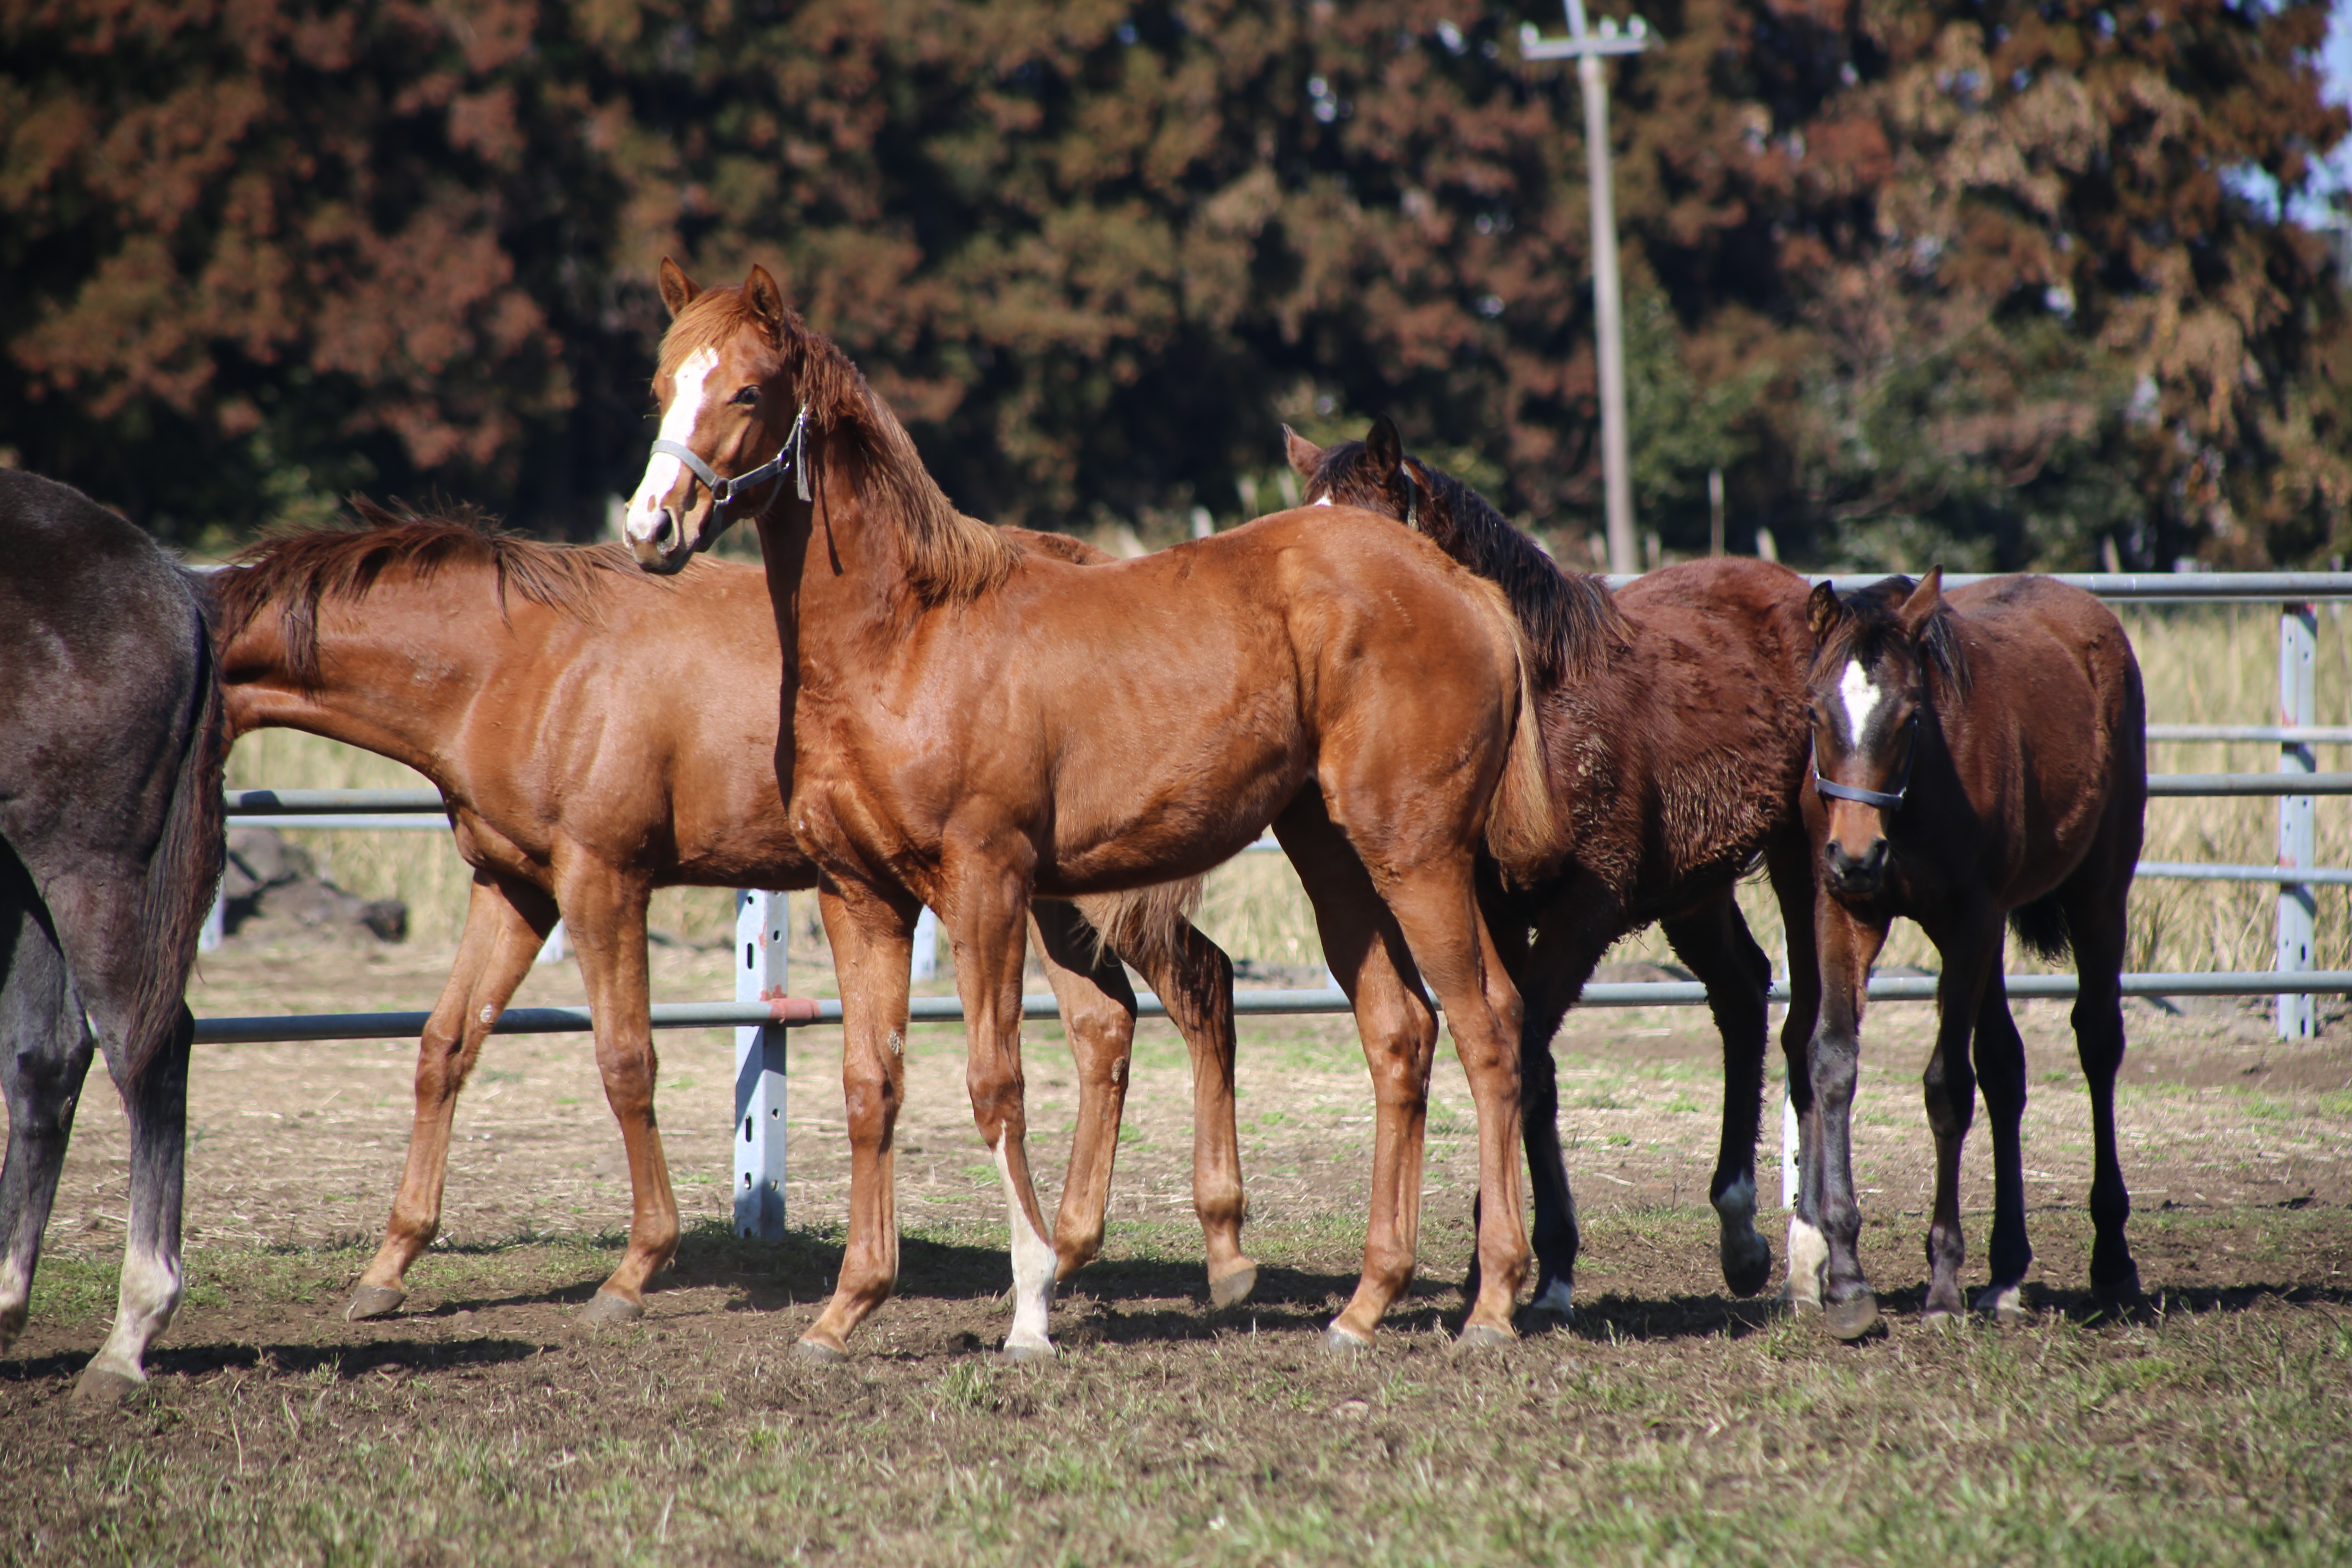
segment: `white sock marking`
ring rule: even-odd
[[[1817,1307],[1822,1304],[1822,1287],[1829,1253],[1825,1235],[1809,1223],[1792,1215],[1790,1222],[1788,1252],[1789,1259],[1789,1300]]]
[[[145,1349],[168,1325],[183,1296],[184,1283],[180,1271],[157,1254],[135,1245],[126,1251],[121,1277],[117,1319],[108,1340],[90,1365],[113,1371],[137,1381],[144,1382],[143,1357]]]
[[[1012,1259],[1014,1275],[1014,1317],[1006,1347],[1051,1347],[1047,1329],[1056,1258],[1053,1245],[1034,1229],[1011,1170],[1008,1138],[1001,1138],[993,1154],[1008,1205]]]
[[[658,433],[661,439],[689,446],[703,405],[706,381],[719,361],[715,349],[705,347],[688,356],[673,377],[673,398],[664,415]],[[656,516],[664,500],[675,488],[685,468],[677,458],[667,454],[653,455],[627,510],[625,531],[631,542],[649,542],[653,536]]]
[[[1863,742],[1869,719],[1883,694],[1873,683],[1858,659],[1849,662],[1841,679],[1839,689],[1848,721],[1847,742],[1850,747],[1858,749]]]
[[[20,1271],[13,1258],[0,1259],[0,1352],[5,1352],[25,1327],[28,1314],[29,1279]]]

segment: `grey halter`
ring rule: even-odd
[[[746,492],[777,479],[788,468],[794,472],[798,498],[804,502],[813,499],[806,465],[806,405],[803,403],[789,434],[775,458],[750,472],[730,478],[720,478],[708,462],[684,444],[659,438],[651,443],[653,455],[668,455],[679,460],[712,493],[714,519],[721,531],[730,523],[730,510]]]
[[[1917,752],[1918,712],[1915,710],[1910,721],[1911,742],[1904,765],[1892,792],[1872,791],[1834,783],[1822,778],[1818,767],[1818,747],[1814,748],[1811,763],[1812,782],[1818,793],[1824,797],[1852,801],[1888,811],[1899,808],[1904,803]]]

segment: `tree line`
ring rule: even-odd
[[[1411,0],[0,0],[0,458],[69,479],[172,538],[208,540],[323,514],[348,492],[478,500],[548,536],[590,538],[643,465],[661,256],[715,283],[762,260],[897,406],[956,502],[992,521],[1076,529],[1115,519],[1165,531],[1202,507],[1223,523],[1280,504],[1278,419],[1327,439],[1390,412],[1416,450],[1474,481],[1572,557],[1599,525],[1599,446],[1580,109],[1571,70],[1520,59],[1519,23],[1559,30],[1556,10]],[[1612,68],[1637,507],[1669,551],[1706,547],[1710,474],[1722,475],[1730,545],[1823,562],[1989,567],[2325,561],[2352,535],[2352,338],[2327,247],[2286,212],[2347,120],[2318,95],[2326,0],[1644,0],[1653,48]]]

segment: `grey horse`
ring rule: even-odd
[[[100,1047],[129,1117],[131,1138],[129,1223],[115,1327],[75,1388],[77,1401],[113,1404],[143,1382],[145,1348],[168,1323],[184,1293],[180,1245],[186,1089],[194,1024],[184,994],[224,858],[220,700],[199,581],[172,562],[138,529],[68,487],[18,471],[0,471],[0,1068],[10,1117],[5,1166],[0,1168],[0,1352],[25,1328],[33,1274],[93,1046]]]

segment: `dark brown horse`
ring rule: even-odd
[[[676,1250],[679,1223],[652,1108],[656,1064],[648,1019],[646,903],[656,886],[810,888],[817,871],[793,843],[775,780],[781,652],[764,577],[757,568],[700,562],[682,583],[646,576],[618,546],[554,547],[498,532],[467,517],[402,520],[362,507],[374,527],[305,532],[260,544],[216,578],[230,732],[287,725],[365,748],[415,767],[442,789],[475,884],[455,967],[419,1045],[415,1125],[385,1238],[349,1305],[353,1319],[389,1314],[404,1300],[404,1272],[436,1233],[456,1097],[561,910],[593,1007],[597,1061],[629,1155],[634,1212],[627,1253],[588,1308],[600,1318],[636,1317],[646,1281]],[[1108,955],[1069,904],[1037,905],[1039,942],[1078,1061],[1081,1113],[1054,1238],[1059,1272],[1074,1272],[1099,1249],[1136,1005],[1117,954],[1146,973],[1204,1059],[1231,1061],[1230,966],[1223,954],[1176,913],[1181,889],[1087,901],[1115,952]],[[1196,1194],[1209,1239],[1213,1292],[1221,1303],[1245,1297],[1255,1272],[1239,1245],[1241,1194],[1234,1140],[1230,1075],[1203,1075],[1202,1121],[1213,1132]],[[696,679],[713,650],[723,650],[743,678],[717,683]],[[1107,560],[1076,542],[1039,538],[1028,546]]]
[[[1394,425],[1381,417],[1365,438],[1319,448],[1286,429],[1288,456],[1311,503],[1358,505],[1411,523],[1454,558],[1503,587],[1535,650],[1548,780],[1570,832],[1568,858],[1549,877],[1522,886],[1485,885],[1487,916],[1527,1005],[1522,1047],[1526,1140],[1535,1196],[1536,1310],[1567,1316],[1579,1234],[1558,1133],[1552,1038],[1602,953],[1618,939],[1654,921],[1706,990],[1723,1043],[1726,1089],[1717,1163],[1710,1184],[1727,1285],[1741,1296],[1760,1290],[1770,1276],[1770,1247],[1755,1228],[1755,1157],[1767,1038],[1769,968],[1733,900],[1734,883],[1760,856],[1770,872],[1790,939],[1795,995],[1783,1039],[1801,1043],[1812,1029],[1812,881],[1798,800],[1806,753],[1799,726],[1809,653],[1803,577],[1750,559],[1695,562],[1652,573],[1612,596],[1599,579],[1562,569],[1465,484],[1402,453]]]
[[[187,1084],[194,1022],[183,1000],[201,928],[223,865],[219,693],[197,584],[135,527],[68,487],[28,474],[0,470],[0,1079],[10,1111],[6,1160],[0,1171],[0,1352],[25,1328],[33,1278],[94,1043],[101,1049],[128,1117],[131,1141],[127,1230],[115,1326],[75,1387],[78,1402],[112,1403],[144,1382],[143,1352],[170,1321],[184,1290],[180,1249]]]
[[[1925,1075],[1925,1100],[1937,1147],[1937,1196],[1927,1244],[1929,1317],[1963,1312],[1958,1167],[1979,1080],[1993,1127],[1995,1210],[1982,1310],[2014,1319],[2031,1249],[2026,1237],[2020,1135],[2027,1064],[2002,987],[2003,918],[2029,947],[2053,958],[2072,944],[2080,984],[2072,1017],[2091,1100],[2095,1142],[2093,1287],[2108,1302],[2137,1299],[2139,1279],[2124,1235],[2130,1205],[2116,1151],[2112,1089],[2125,1047],[2118,979],[2124,960],[2128,892],[2141,845],[2146,791],[2144,691],[2134,654],[2116,617],[2089,594],[2042,576],[1996,578],[1940,595],[1940,570],[1842,596],[1827,583],[1813,590],[1808,616],[1819,646],[1809,680],[1814,768],[1804,805],[1825,896],[1818,904],[1822,1013],[1805,1071],[1791,1057],[1790,1081],[1804,1138],[1800,1211],[1791,1231],[1791,1294],[1822,1304],[1833,1332],[1857,1338],[1877,1323],[1876,1304],[1855,1256],[1860,1217],[1851,1173],[1850,1119],[1867,975],[1895,916],[1917,921],[1942,955],[1937,1038]]]
[[[1518,999],[1477,913],[1474,865],[1482,842],[1521,874],[1553,853],[1517,631],[1498,595],[1425,543],[1368,514],[1293,511],[1140,560],[1082,568],[1047,558],[958,513],[929,478],[904,429],[839,349],[802,323],[761,268],[740,288],[702,292],[667,261],[660,280],[673,315],[656,379],[663,432],[625,523],[641,563],[674,572],[740,511],[756,517],[783,636],[798,757],[786,760],[794,832],[825,874],[821,903],[842,978],[848,1040],[844,1073],[854,1150],[851,1236],[836,1294],[802,1342],[813,1357],[839,1357],[845,1334],[888,1296],[897,1269],[891,1131],[900,1089],[909,934],[919,899],[951,936],[968,1028],[971,1102],[1006,1189],[1016,1282],[1011,1354],[1046,1354],[1051,1260],[1028,1174],[1018,1030],[1021,915],[1033,896],[1124,889],[1205,871],[1274,824],[1316,903],[1332,970],[1355,1000],[1380,1100],[1370,1232],[1357,1296],[1331,1328],[1338,1343],[1364,1343],[1414,1267],[1427,1078],[1434,1032],[1419,975],[1440,997],[1478,1107],[1486,1284],[1462,1332],[1465,1343],[1507,1337],[1527,1255],[1518,1190]],[[740,679],[722,659],[707,679]]]

